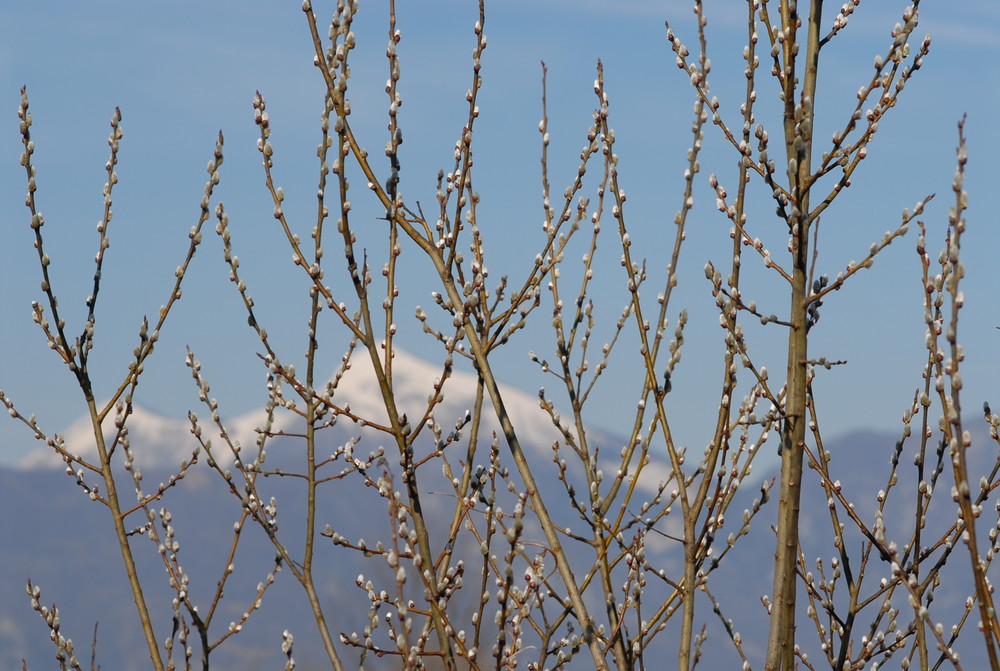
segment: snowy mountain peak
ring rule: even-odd
[[[164,416],[136,404],[127,423],[129,443],[140,467],[176,467],[182,460],[189,459],[196,445],[188,418]],[[444,373],[443,365],[430,362],[396,348],[391,367],[391,381],[397,410],[413,420],[423,416],[436,384]],[[377,423],[388,423],[384,402],[370,359],[365,351],[359,351],[352,357],[351,366],[338,385],[333,401],[340,408],[350,408],[350,413]],[[549,418],[539,408],[537,398],[514,387],[501,384],[501,394],[521,441],[544,449],[559,438]],[[434,409],[435,420],[445,428],[460,420],[474,405],[477,381],[476,374],[458,368],[457,363],[443,389],[444,401]],[[95,461],[97,453],[90,417],[81,416],[64,431],[65,444],[70,452]],[[265,418],[265,410],[261,408],[224,421],[229,437],[244,446],[253,446]],[[65,462],[48,447],[39,447],[21,460],[19,467],[26,470],[56,468]],[[191,407],[199,415],[204,435],[211,438],[214,445],[222,445],[221,440],[204,408]],[[280,412],[276,416],[272,431],[292,431],[299,418],[290,412]],[[484,437],[500,430],[488,396],[484,404]],[[115,433],[114,417],[110,416],[104,421],[103,432],[106,441],[113,440]],[[232,458],[228,450],[214,450],[216,459],[225,465]],[[345,426],[353,424],[343,416],[338,422]],[[353,434],[364,430],[355,425],[349,429]]]

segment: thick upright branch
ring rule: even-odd
[[[809,265],[809,221],[808,182],[810,175],[813,121],[820,40],[821,0],[811,0],[805,60],[805,78],[798,103],[796,99],[796,65],[800,48],[797,35],[800,19],[794,2],[783,0],[781,4],[782,30],[784,34],[783,89],[785,140],[791,200],[788,219],[793,269],[789,320],[791,324],[788,343],[786,396],[781,444],[781,471],[772,610],[765,669],[788,671],[794,668],[795,640],[796,571],[799,541],[799,517],[806,427],[807,363],[808,359],[807,312]]]

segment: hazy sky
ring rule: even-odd
[[[123,378],[143,313],[152,316],[165,301],[197,212],[218,129],[226,134],[226,158],[216,196],[227,203],[236,246],[262,319],[292,362],[305,348],[306,288],[274,223],[260,165],[251,104],[256,89],[269,101],[277,175],[304,240],[311,227],[317,177],[315,151],[323,94],[304,17],[295,2],[7,3],[0,11],[0,284],[0,386],[50,432],[60,431],[84,410],[82,396],[31,320],[30,302],[42,298],[27,210],[16,113],[21,85],[29,86],[39,193],[57,292],[71,333],[80,332],[93,271],[110,116],[120,106],[124,130],[93,364],[98,397],[108,396]],[[550,179],[557,195],[571,182],[596,100],[592,86],[597,58],[603,59],[632,238],[652,273],[647,299],[658,291],[681,192],[693,94],[664,37],[667,18],[693,51],[697,42],[689,2],[488,1],[474,188],[483,195],[478,217],[490,252],[491,278],[525,273],[543,239],[539,172],[540,60],[549,67]],[[966,350],[964,410],[975,416],[985,399],[1000,407],[998,283],[997,177],[1000,5],[971,1],[922,4],[920,35],[933,34],[932,52],[885,121],[850,189],[822,220],[819,270],[834,275],[898,223],[901,210],[936,192],[925,214],[932,256],[941,248],[951,193],[957,121],[968,112],[970,210],[963,251],[967,272],[960,338]],[[824,305],[811,354],[850,363],[820,375],[817,386],[828,434],[860,427],[894,428],[914,393],[926,355],[915,230]],[[181,418],[198,400],[183,360],[186,344],[194,349],[226,414],[233,416],[264,404],[263,369],[214,233],[203,245],[136,400],[154,411]],[[464,95],[470,84],[475,2],[397,3],[402,40],[402,191],[408,202],[434,203],[434,175],[448,166],[466,114]],[[725,263],[729,225],[715,210],[707,175],[715,171],[734,193],[735,161],[709,126],[671,323],[683,307],[691,312],[684,357],[669,400],[678,437],[698,450],[709,438],[721,373],[722,331],[702,268],[707,260]],[[817,137],[824,141],[844,120],[907,2],[864,1],[821,65]],[[377,160],[386,138],[386,3],[361,1],[351,92],[355,131]],[[708,3],[712,87],[725,118],[735,124],[743,91],[741,2]],[[637,358],[626,340],[592,403],[593,421],[613,430],[633,409]],[[538,327],[514,340],[501,358],[501,379],[530,391],[555,385],[529,362],[527,352],[552,353],[545,307],[535,315]],[[411,317],[414,305],[432,305],[428,263],[408,249],[400,308],[401,346],[419,354],[430,350]],[[612,232],[607,226],[595,300],[605,340],[627,297]],[[781,261],[786,237],[763,189],[755,182],[752,227]],[[375,258],[382,254],[378,223],[359,172],[354,178],[355,217]],[[780,316],[788,309],[774,279],[748,267],[744,294]],[[786,331],[772,326],[751,333],[757,362],[780,372]],[[21,425],[0,420],[0,463],[14,462],[36,444]],[[777,138],[773,82],[764,68],[758,85],[761,119]],[[330,322],[325,351],[331,371],[346,340]]]

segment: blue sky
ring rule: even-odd
[[[0,275],[0,386],[50,432],[60,431],[84,410],[81,394],[31,321],[30,301],[42,298],[27,211],[16,114],[21,85],[29,86],[41,209],[58,293],[72,333],[80,331],[96,250],[109,118],[119,105],[124,129],[93,367],[99,397],[107,396],[123,377],[142,314],[153,315],[165,300],[193,225],[218,129],[226,134],[226,158],[218,194],[230,213],[235,245],[266,326],[293,361],[304,349],[306,290],[275,227],[259,161],[251,103],[255,89],[265,94],[272,122],[276,172],[304,238],[308,234],[317,178],[315,151],[323,93],[299,3],[243,2],[170,2],[8,3],[0,12]],[[550,179],[557,194],[571,181],[595,102],[592,86],[597,58],[603,59],[633,241],[638,241],[652,271],[661,272],[680,200],[693,94],[665,39],[664,18],[695,48],[693,15],[687,2],[624,2],[508,0],[488,3],[475,184],[492,277],[525,273],[543,239],[539,173],[540,64],[549,67]],[[1000,407],[997,252],[1000,241],[994,207],[1000,138],[995,122],[1000,78],[995,56],[1000,38],[1000,8],[993,2],[923,3],[918,34],[933,34],[932,53],[885,122],[852,186],[822,222],[820,270],[833,275],[899,222],[899,212],[932,192],[939,194],[925,212],[931,253],[941,248],[951,193],[957,121],[968,112],[970,210],[964,250],[967,273],[960,337],[966,351],[964,410],[973,416],[987,398]],[[925,354],[918,264],[913,230],[868,271],[826,301],[811,353],[850,364],[822,374],[817,384],[828,435],[860,427],[895,428],[917,385]],[[228,416],[263,405],[263,371],[215,236],[207,236],[137,399],[152,410],[181,418],[198,400],[183,361],[186,344],[194,348]],[[476,10],[473,2],[436,0],[433,4],[397,2],[402,41],[402,191],[409,202],[433,203],[435,172],[447,168],[464,119]],[[684,358],[670,400],[679,439],[698,449],[708,440],[721,372],[722,333],[702,269],[706,261],[725,262],[729,227],[715,210],[707,174],[716,172],[732,193],[736,169],[716,130],[709,127],[672,317],[685,307],[691,315]],[[822,64],[817,137],[826,138],[841,124],[907,3],[869,0],[862,3]],[[386,11],[382,3],[361,2],[351,93],[355,131],[375,155],[386,141]],[[742,19],[722,14],[739,3],[708,3],[713,90],[727,119],[735,119],[742,94]],[[632,412],[637,358],[626,340],[592,403],[593,421],[610,429]],[[552,338],[542,311],[537,326],[514,341],[501,356],[501,378],[528,391],[552,384],[528,360],[527,351],[552,352]],[[400,345],[418,354],[429,350],[410,316],[413,305],[431,305],[427,263],[413,250],[406,252]],[[596,304],[607,336],[626,295],[612,236],[605,236]],[[752,332],[752,350],[773,372],[782,369],[785,332],[773,326]],[[749,269],[743,292],[780,316],[787,306],[772,277]],[[35,444],[22,426],[0,420],[0,463],[14,462]],[[759,184],[755,184],[761,215],[751,223],[779,259],[784,237]],[[360,205],[355,222],[371,216],[365,243],[380,251],[376,208]],[[332,371],[345,337],[329,328],[328,365]],[[773,100],[774,84],[763,72],[758,99]],[[355,175],[356,203],[363,201],[363,182]]]

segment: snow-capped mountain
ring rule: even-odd
[[[136,461],[142,468],[176,468],[181,461],[189,459],[195,444],[189,419],[162,416],[136,404],[127,423]],[[443,367],[396,348],[392,364],[392,385],[397,409],[411,418],[422,417],[436,384],[443,374]],[[365,351],[359,351],[352,357],[350,369],[343,375],[333,400],[339,407],[349,408],[352,413],[373,422],[387,424],[387,415],[370,358]],[[512,386],[500,384],[501,394],[521,441],[526,445],[547,447],[561,437],[539,406],[538,398]],[[444,388],[444,401],[435,408],[434,416],[439,424],[447,428],[466,415],[475,400],[477,376],[458,367],[457,362]],[[267,416],[262,408],[233,418],[222,418],[231,439],[245,446],[253,446]],[[97,459],[90,419],[85,416],[73,422],[64,433],[65,446],[70,452],[91,459]],[[42,445],[22,459],[18,467],[28,470],[61,467],[64,461],[52,450]],[[277,413],[272,432],[292,432],[300,420],[290,413]],[[484,436],[501,429],[495,416],[489,408],[484,414]],[[105,439],[110,441],[115,432],[113,413],[105,421],[103,428]],[[231,464],[232,454],[218,449],[213,455],[223,466]],[[363,428],[342,417],[340,422],[347,432],[363,432]],[[212,430],[211,422],[202,421],[202,428],[213,441],[218,441],[218,433]],[[210,413],[202,406],[190,408],[204,421]]]
[[[129,671],[150,667],[106,508],[89,501],[55,456],[42,449],[28,456],[17,470],[0,468],[0,488],[9,506],[0,521],[0,668],[49,668],[53,653],[46,625],[31,609],[24,585],[29,578],[42,589],[41,603],[59,605],[64,635],[74,638],[80,658],[86,660],[97,619],[97,660],[106,669]],[[193,600],[204,610],[227,563],[241,506],[202,459],[156,506],[170,511]],[[271,669],[283,667],[281,631],[294,633],[297,669],[326,669],[313,620],[300,586],[284,571],[241,633],[212,655],[212,668]],[[715,597],[743,637],[744,651],[758,661],[769,624],[760,597],[771,592],[773,501],[709,580]],[[359,573],[390,588],[395,581],[385,559],[335,547],[324,537],[315,570],[333,577],[322,584],[320,596],[331,616],[334,635],[362,627],[370,601],[353,581]],[[864,521],[874,520],[878,491],[886,487],[889,460],[897,437],[886,433],[857,432],[827,442],[833,477],[838,478]],[[561,437],[535,396],[507,385],[500,388],[523,446],[561,526],[581,525],[577,511],[568,506],[551,447]],[[364,537],[370,545],[392,534],[387,501],[359,478],[345,478],[325,486],[317,511],[319,529],[326,524],[353,543]],[[169,476],[196,446],[188,419],[163,417],[137,406],[128,422],[130,444],[148,482]],[[254,587],[273,569],[274,548],[261,530],[249,524],[242,533],[231,576],[212,631],[219,634],[253,602]],[[398,351],[392,366],[396,403],[411,419],[423,416],[441,367]],[[333,402],[375,422],[384,421],[385,413],[369,359],[360,351],[341,382]],[[809,470],[802,505],[803,551],[808,561],[834,554],[827,500],[815,473]],[[156,547],[137,534],[132,543],[161,641],[169,635],[171,591]],[[300,479],[271,476],[258,484],[277,501],[278,519],[291,547],[300,548],[304,503]],[[327,455],[348,440],[357,440],[357,455],[386,446],[385,468],[396,468],[398,461],[390,437],[342,417],[319,441]],[[913,517],[908,494],[913,488],[913,438],[899,460],[899,485],[885,516],[888,532],[906,542]],[[419,472],[428,495],[423,504],[432,534],[438,541],[451,519],[455,498],[437,465]],[[444,387],[445,400],[435,408],[434,420],[448,431],[463,417],[475,398],[476,375],[456,369]],[[301,421],[286,411],[271,431],[289,433],[270,439],[267,465],[292,471],[302,467]],[[703,602],[696,626],[707,625],[710,636],[702,651],[704,668],[736,668],[741,664],[711,608]],[[951,560],[960,578],[938,589],[933,615],[948,626],[959,619],[969,587],[963,579],[967,556]],[[253,446],[265,414],[260,410],[224,421],[230,436],[244,446]],[[653,534],[647,548],[651,561],[669,572],[680,568],[679,543]],[[970,458],[975,479],[989,470],[996,447],[985,437],[980,417]],[[69,427],[64,434],[69,451],[93,457],[90,423],[85,417]],[[954,519],[954,507],[944,494],[927,514],[926,529],[948,528]],[[758,488],[745,484],[714,547],[723,548],[722,541]],[[668,627],[647,652],[647,659],[672,657],[677,639]],[[566,543],[574,567],[585,573],[594,559],[590,545]],[[976,668],[981,656],[974,629],[964,635],[963,668]],[[483,449],[473,458],[476,464],[487,462],[489,436],[500,429],[491,412],[484,412]],[[588,437],[607,455],[617,454],[624,439],[593,431]],[[817,647],[811,620],[800,620],[801,639],[809,650]],[[866,569],[874,586],[888,567],[876,557]],[[643,498],[653,477],[667,468],[654,462],[640,487]],[[392,660],[367,660],[365,668],[399,668]],[[670,534],[678,516],[673,514],[654,530]],[[455,467],[466,455],[460,442],[449,457]],[[212,449],[216,459],[227,466],[230,452]],[[589,660],[579,657],[571,668],[586,668]],[[862,540],[855,530],[847,540],[856,546]],[[465,582],[478,585],[478,575],[469,573]],[[944,488],[950,480],[947,471],[936,487]],[[912,618],[902,612],[899,627]],[[211,413],[195,408],[204,421]],[[502,458],[508,453],[500,435]]]

